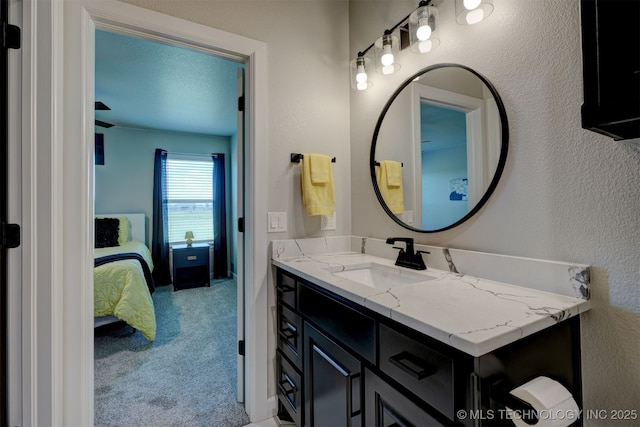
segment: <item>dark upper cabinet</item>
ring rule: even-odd
[[[640,0],[581,0],[582,47],[584,98],[582,109],[582,127],[612,137],[615,141],[640,137]]]

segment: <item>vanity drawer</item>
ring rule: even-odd
[[[385,325],[380,322],[379,331],[380,344],[379,349],[380,370],[388,375],[451,420],[455,420],[454,370],[454,360],[451,358],[436,351],[417,340]]]
[[[277,276],[276,290],[279,300],[295,310],[297,307],[297,291],[296,282],[295,278],[289,275],[281,269],[278,269]]]
[[[174,248],[173,253],[173,258],[174,268],[178,268],[195,266],[208,265],[209,263],[209,245],[204,246],[195,246],[183,248]]]
[[[302,316],[311,321],[326,333],[340,342],[346,347],[352,350],[371,363],[375,365],[376,343],[376,321],[372,318],[353,307],[324,294],[303,283],[299,283],[299,312]]]
[[[302,385],[301,376],[295,368],[288,362],[286,357],[281,354],[280,350],[276,350],[277,376],[277,391],[278,399],[289,414],[297,426],[302,426],[302,410],[304,402],[302,398]]]
[[[278,303],[278,347],[282,352],[298,369],[302,369],[302,347],[303,343],[302,336],[302,321],[300,317],[285,305]]]

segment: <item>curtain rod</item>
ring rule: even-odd
[[[179,152],[167,151],[167,154],[170,155],[190,156],[194,157],[195,156],[211,158],[213,155],[218,154],[225,154],[223,153],[193,153]]]

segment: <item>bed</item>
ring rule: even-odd
[[[154,341],[156,332],[156,324],[154,304],[151,296],[155,289],[151,275],[153,264],[151,254],[145,243],[145,214],[105,214],[96,216],[95,227],[95,238],[96,246],[94,250],[94,328],[121,320],[140,332],[147,340]]]

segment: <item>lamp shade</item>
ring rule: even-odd
[[[351,61],[350,65],[351,81],[351,88],[358,90],[365,90],[372,86],[373,84],[370,78],[370,74],[372,71],[372,60],[369,58],[359,54],[358,57]]]
[[[376,62],[376,71],[381,74],[392,74],[400,69],[400,64],[396,62],[399,50],[399,39],[395,34],[386,33],[374,43],[374,47]]]
[[[480,22],[488,17],[493,11],[493,0],[455,0],[455,5],[456,23],[463,25],[471,25]]]
[[[420,6],[409,17],[409,33],[411,50],[416,53],[426,53],[431,51],[439,46],[440,41],[437,35],[436,19],[438,15],[438,9],[432,6]]]

